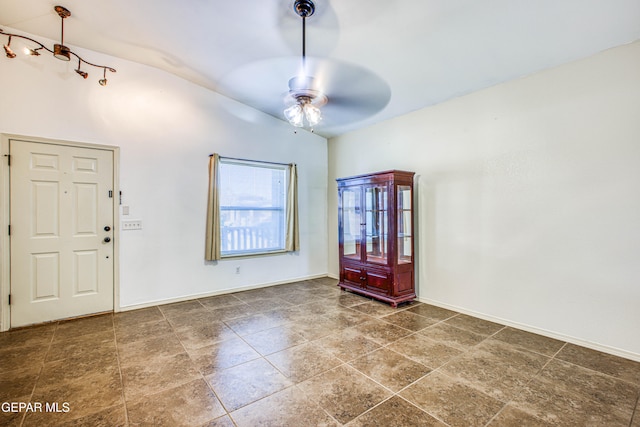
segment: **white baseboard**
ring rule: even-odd
[[[640,354],[617,348],[600,344],[555,332],[516,322],[477,312],[426,298],[421,298],[417,297],[418,301],[472,316],[485,320],[544,336],[605,353],[640,362]]]
[[[327,274],[320,274],[318,275],[314,275],[274,282],[269,282],[241,287],[218,290],[204,293],[187,295],[172,298],[147,301],[142,303],[133,304],[119,307],[121,312],[134,310],[151,307],[155,306],[187,301],[195,299],[208,297],[244,291],[262,288],[313,279],[327,277]]]

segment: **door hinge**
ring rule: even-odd
[[[109,190],[108,195],[109,198],[113,198],[113,191],[111,190]]]
[[[11,305],[11,294],[9,294],[8,297],[8,304]]]
[[[8,165],[9,167],[11,164],[11,155],[7,154],[3,155],[6,157],[7,157]]]
[[[8,225],[8,234],[10,237],[11,233],[11,225]]]

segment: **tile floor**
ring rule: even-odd
[[[69,425],[74,426],[351,426],[640,426],[640,363],[634,362],[421,303],[406,304],[397,309],[339,290],[334,279],[325,278],[138,310],[43,325],[0,334],[0,425],[15,426]],[[8,402],[32,402],[32,411],[12,412]]]

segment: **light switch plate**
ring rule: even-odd
[[[142,228],[142,220],[138,219],[136,220],[125,220],[121,222],[122,226],[122,230],[141,230]]]

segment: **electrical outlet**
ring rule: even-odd
[[[141,230],[142,228],[142,220],[138,219],[139,220],[126,220],[121,222],[122,226],[122,230]]]

